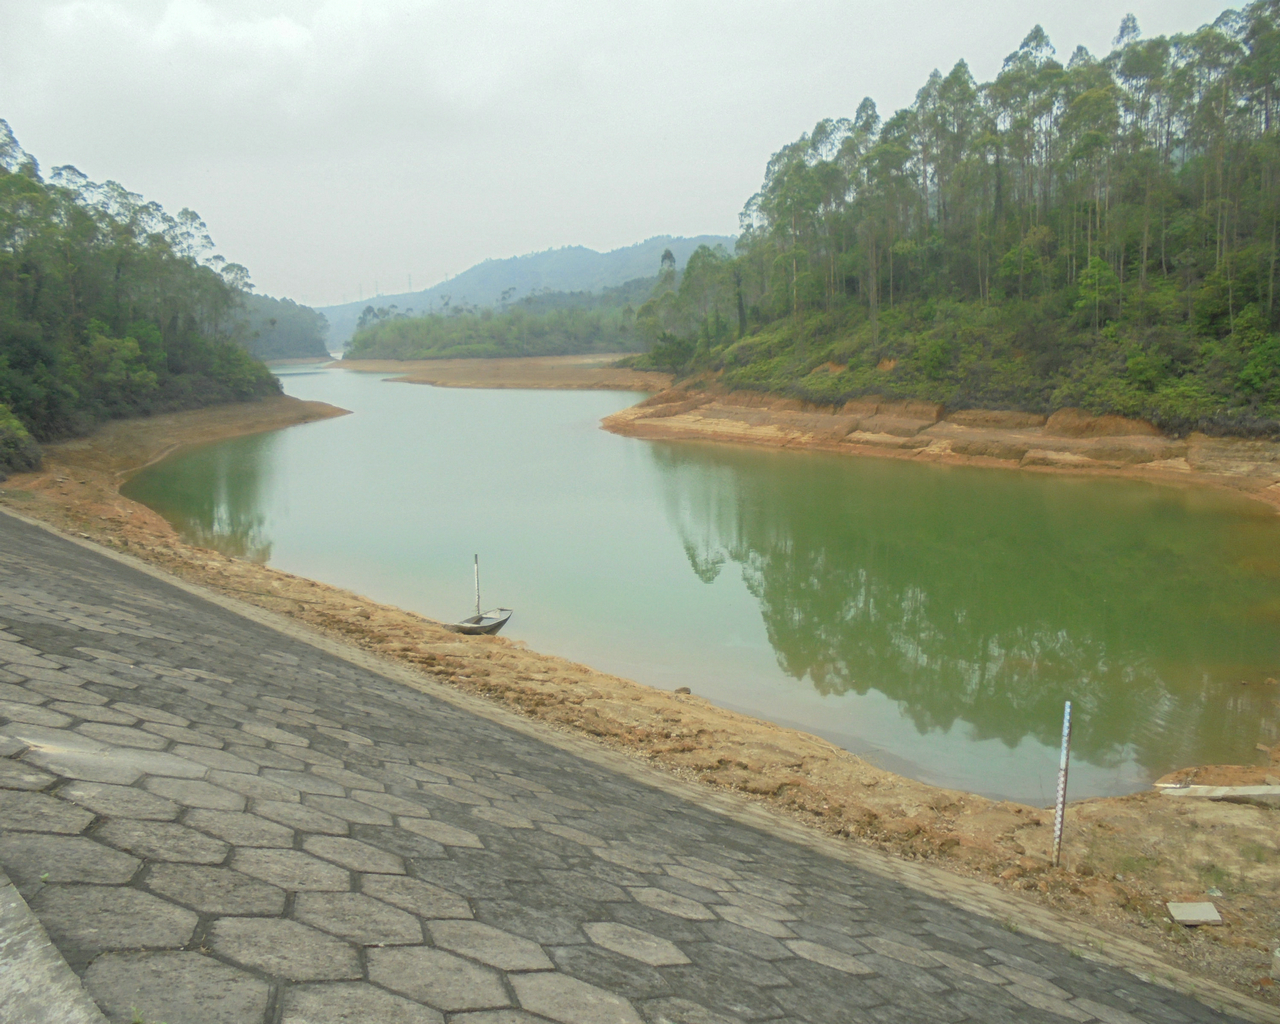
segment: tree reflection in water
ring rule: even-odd
[[[154,508],[190,543],[216,550],[231,556],[262,563],[269,561],[272,545],[267,533],[262,494],[270,488],[276,460],[271,455],[279,436],[274,432],[212,444],[189,451],[170,463],[163,474],[142,474],[121,489],[126,496]]]
[[[1215,492],[1106,480],[804,454],[654,443],[652,450],[665,482],[667,507],[696,574],[710,584],[728,563],[736,563],[759,606],[781,669],[826,694],[881,692],[896,702],[921,733],[964,723],[972,736],[1016,745],[1026,735],[1055,747],[1065,698],[1076,702],[1075,754],[1105,768],[1131,758],[1155,774],[1183,764],[1224,761],[1252,763],[1255,742],[1270,735],[1280,690],[1263,682],[1280,671],[1280,523],[1270,511]]]

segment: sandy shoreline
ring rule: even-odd
[[[1097,417],[1067,409],[1048,417],[993,410],[949,411],[934,403],[889,401],[872,397],[851,401],[836,409],[746,392],[724,392],[713,387],[699,390],[670,389],[604,419],[603,428],[622,435],[657,440],[695,440],[988,467],[1038,472],[1119,476],[1179,486],[1192,485],[1226,488],[1280,509],[1280,441],[1211,437],[1195,432],[1185,439],[1166,437],[1149,424],[1113,416]]]
[[[393,360],[343,360],[329,365],[357,371],[395,373],[394,382],[448,387],[577,390],[661,391],[669,387],[672,379],[670,374],[619,368],[610,365],[624,354],[612,354],[517,358],[397,361]]]
[[[90,437],[48,448],[44,469],[0,484],[0,502],[61,529],[134,554],[187,580],[284,614],[321,632],[562,729],[584,734],[691,780],[741,793],[816,829],[908,859],[929,860],[959,875],[980,878],[1144,944],[1171,965],[1231,984],[1235,990],[1279,1004],[1272,986],[1257,986],[1270,965],[1270,944],[1280,932],[1280,851],[1275,850],[1275,811],[1258,806],[1147,794],[1075,802],[1069,809],[1062,869],[1048,867],[1051,812],[933,787],[888,772],[815,737],[721,709],[696,696],[664,692],[525,648],[506,638],[462,638],[423,617],[317,582],[184,544],[160,516],[118,494],[127,476],[178,448],[343,414],[331,406],[282,398],[108,425]],[[1190,931],[1168,925],[1162,903],[1174,899],[1200,900],[1211,883],[1226,894],[1215,900],[1228,924],[1221,928]],[[651,418],[671,422],[686,413]]]

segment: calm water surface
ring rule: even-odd
[[[125,492],[157,509],[189,539],[446,620],[470,613],[473,553],[480,553],[484,604],[516,609],[504,636],[660,687],[686,686],[722,705],[816,732],[889,768],[935,783],[1042,803],[1052,801],[1063,699],[1075,700],[1072,795],[1130,792],[1175,766],[1207,762],[1254,763],[1256,742],[1274,742],[1280,671],[1280,519],[1264,507],[1207,490],[826,455],[620,438],[597,429],[600,418],[637,400],[622,393],[444,389],[391,383],[372,375],[314,370],[282,373],[288,393],[353,409],[350,416],[190,450],[148,469]]]

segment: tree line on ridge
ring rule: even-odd
[[[994,82],[976,83],[965,62],[928,78],[912,105],[884,119],[868,97],[850,118],[824,120],[771,158],[761,190],[745,204],[736,251],[701,249],[678,278],[667,267],[651,300],[636,313],[654,348],[637,362],[687,375],[714,372],[724,384],[832,403],[868,393],[1040,411],[1070,405],[1149,418],[1167,428],[1275,433],[1280,412],[1280,266],[1280,0],[1259,0],[1191,33],[1145,39],[1132,15],[1124,18],[1111,53],[1099,59],[1080,47],[1062,62],[1038,25],[1006,59]]]
[[[40,442],[81,433],[105,419],[265,397],[281,391],[275,376],[245,348],[273,332],[287,330],[310,345],[323,336],[311,310],[250,294],[247,269],[214,254],[204,221],[187,208],[175,216],[116,183],[96,184],[71,166],[55,168],[46,180],[35,159],[21,148],[6,121],[0,120],[0,476],[37,466]]]

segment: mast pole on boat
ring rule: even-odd
[[[475,556],[475,581],[476,603],[476,614],[478,617],[481,613],[480,608],[480,590],[479,581],[478,558],[478,553]]]

